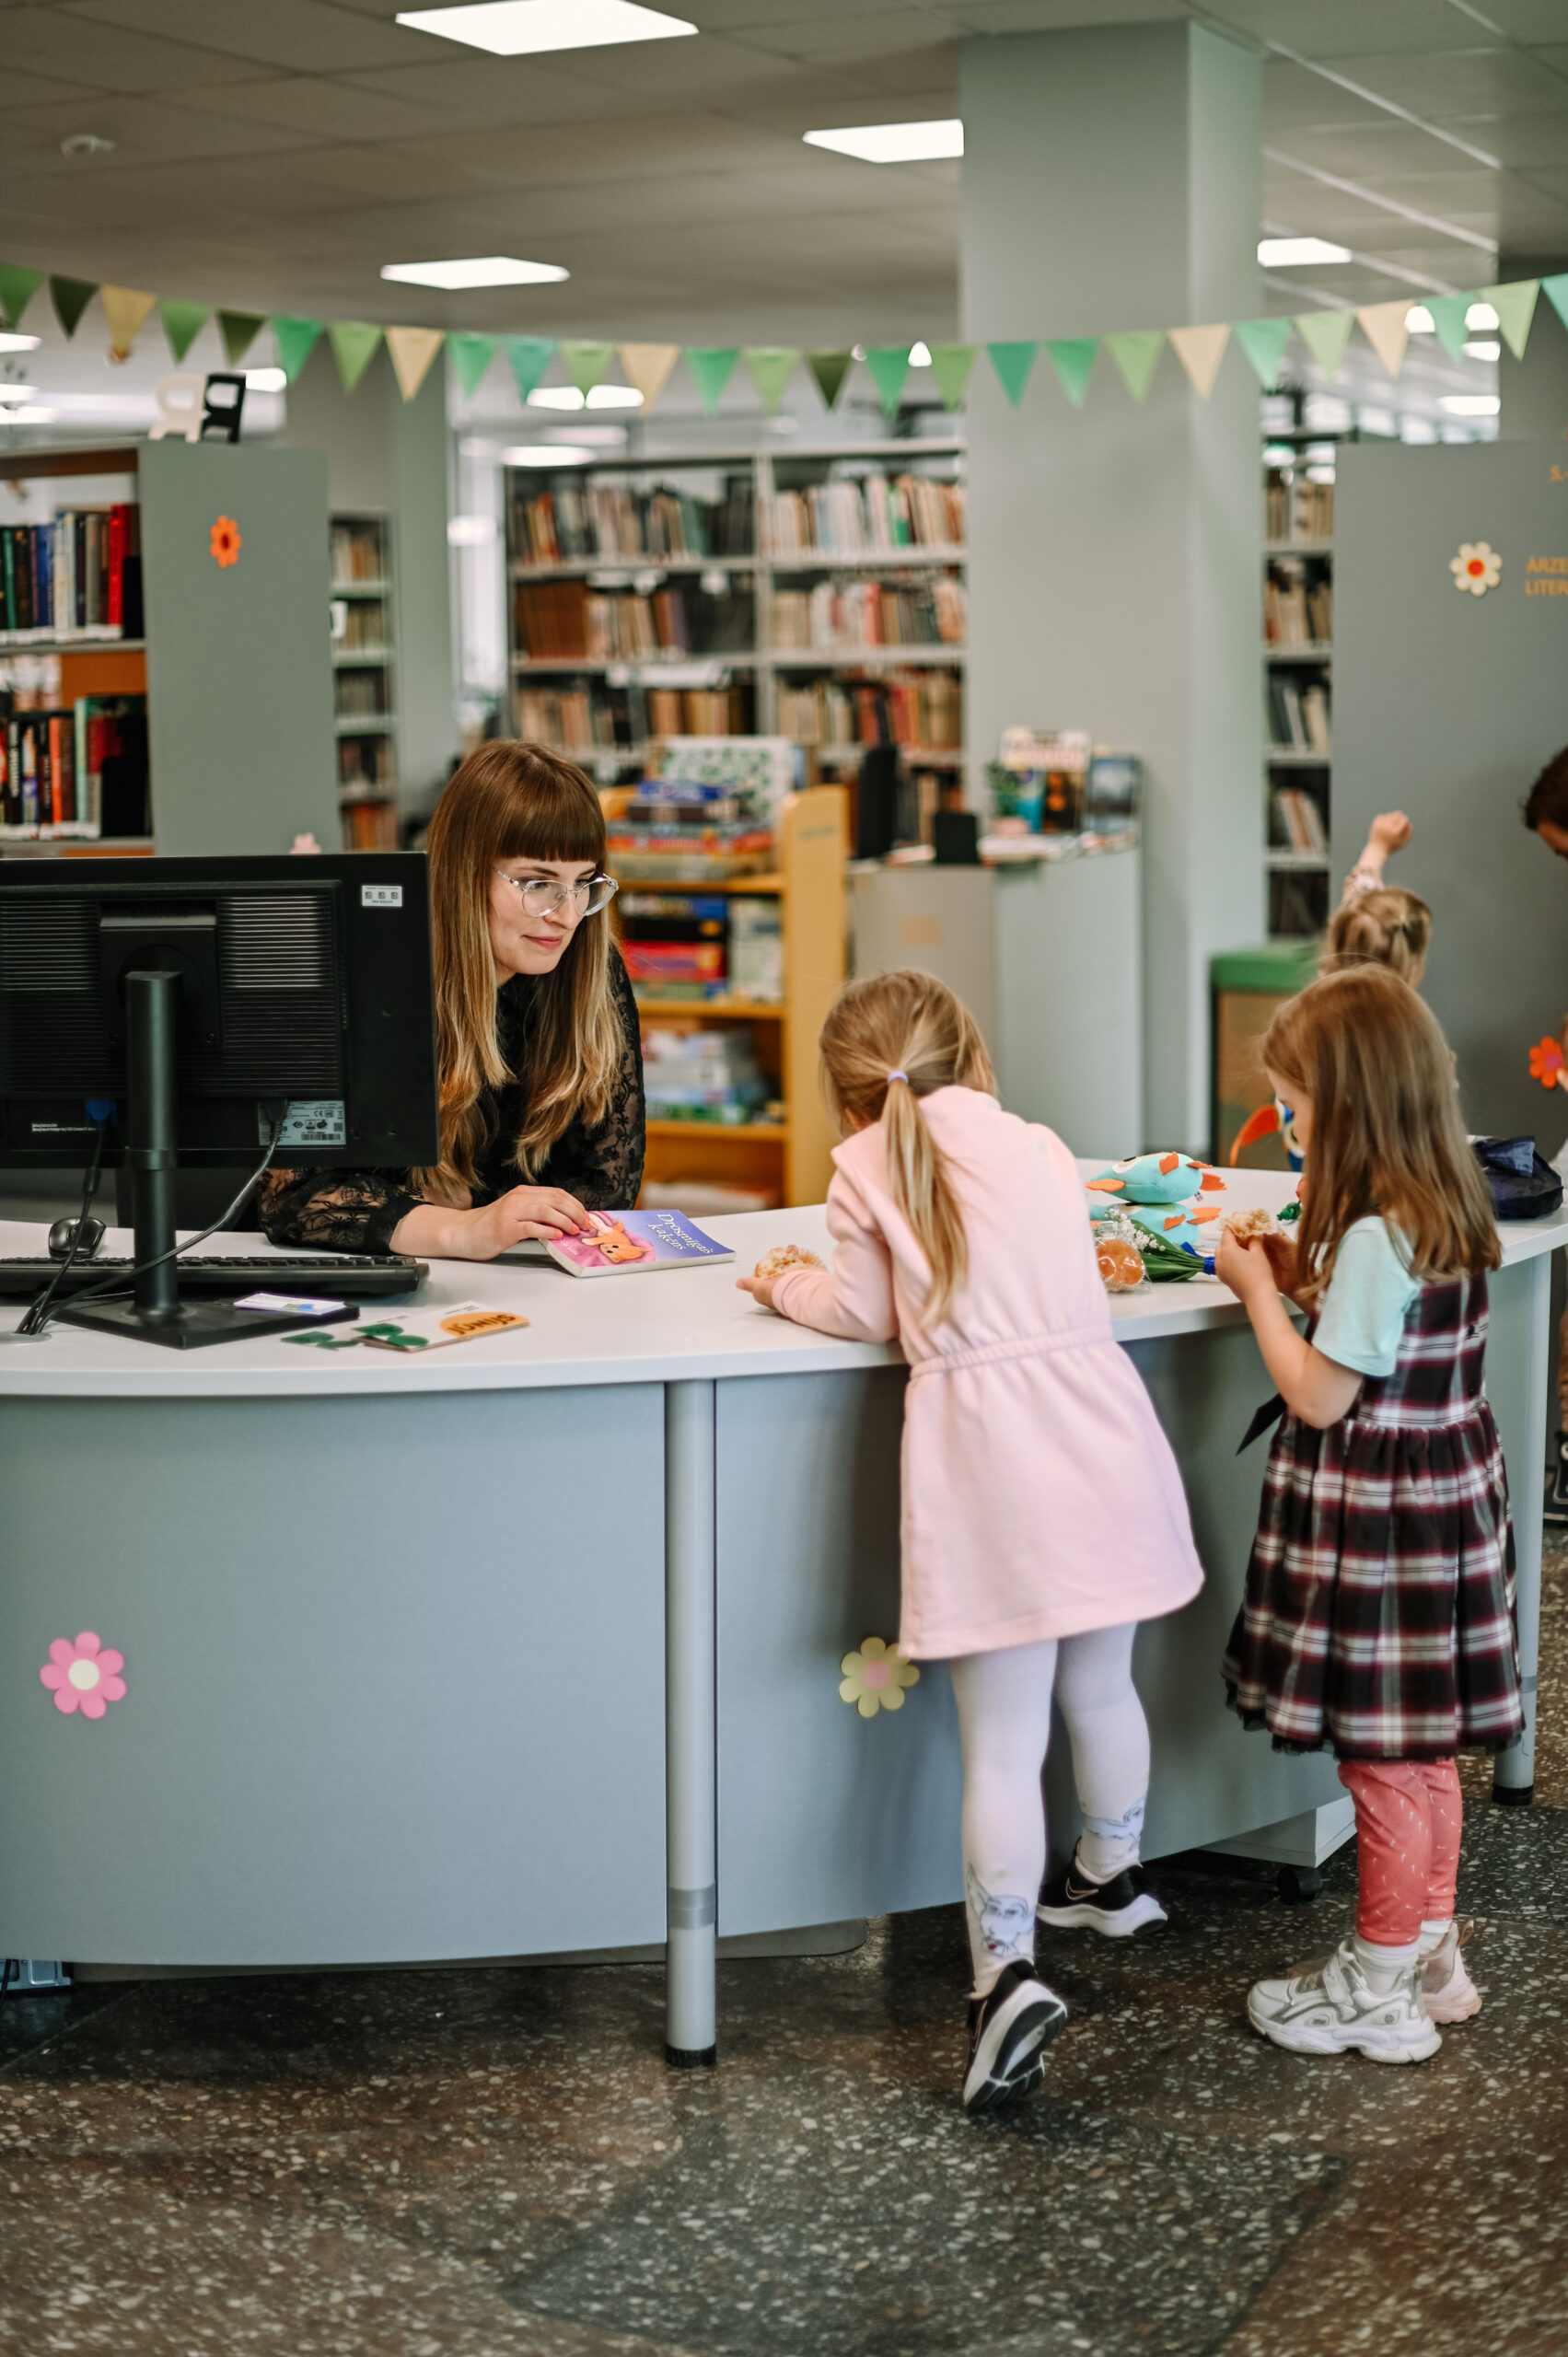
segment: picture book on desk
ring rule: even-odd
[[[648,1273],[686,1267],[733,1262],[735,1253],[703,1232],[679,1212],[667,1210],[588,1213],[591,1234],[562,1238],[545,1245],[546,1254],[575,1276],[593,1278],[620,1274]]]

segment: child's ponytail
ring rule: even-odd
[[[994,1092],[995,1079],[978,1028],[967,1008],[945,985],[926,974],[905,970],[866,978],[847,987],[828,1016],[820,1039],[824,1084],[836,1113],[853,1126],[882,1125],[889,1190],[929,1263],[933,1280],[921,1315],[927,1327],[942,1323],[968,1274],[968,1248],[958,1195],[920,1103],[937,1088],[958,1085]]]

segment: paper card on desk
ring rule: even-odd
[[[292,1315],[304,1318],[334,1318],[358,1312],[350,1312],[344,1301],[325,1298],[298,1296],[260,1291],[237,1299],[233,1305],[237,1309],[275,1315]]]
[[[370,1346],[405,1353],[415,1353],[485,1337],[529,1325],[528,1318],[518,1314],[468,1302],[440,1309],[427,1309],[377,1318],[360,1328],[360,1339]]]
[[[679,1211],[650,1210],[618,1213],[591,1212],[588,1216],[591,1233],[552,1240],[545,1248],[550,1257],[575,1275],[584,1277],[654,1272],[675,1268],[733,1262],[735,1253],[701,1231]]]

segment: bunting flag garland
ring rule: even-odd
[[[231,371],[239,367],[266,320],[262,317],[221,308],[216,314],[226,363]]]
[[[890,415],[896,412],[909,368],[912,346],[900,347],[870,347],[866,350],[865,364],[877,387],[884,412]]]
[[[563,342],[558,345],[559,355],[572,380],[586,400],[601,379],[614,354],[614,348],[610,343],[581,341]]]
[[[649,411],[656,405],[679,356],[679,344],[622,343],[619,348],[621,366],[628,381],[641,395],[644,408]]]
[[[526,405],[529,395],[540,383],[557,350],[554,339],[513,337],[506,340],[507,354],[520,401]]]
[[[176,363],[182,361],[195,338],[211,315],[210,307],[176,298],[164,298],[159,305],[160,319],[170,352]]]
[[[1178,327],[1168,331],[1169,341],[1195,389],[1203,400],[1209,399],[1232,331],[1228,324]]]
[[[738,347],[687,347],[685,354],[688,368],[696,386],[704,413],[710,416],[714,414],[738,357]]]
[[[1467,333],[1466,315],[1475,297],[1468,293],[1444,296],[1434,295],[1426,297],[1426,308],[1431,315],[1437,338],[1449,357],[1456,362],[1460,359]]]
[[[321,323],[310,319],[290,317],[273,317],[272,324],[278,362],[284,372],[286,383],[291,384],[296,380],[322,332]]]
[[[110,329],[111,356],[121,362],[129,357],[135,337],[157,303],[156,296],[124,288],[105,285],[99,289],[106,319]]]
[[[978,352],[978,345],[958,343],[937,343],[929,345],[932,373],[947,410],[952,412],[961,407]]]
[[[1482,298],[1492,304],[1498,315],[1500,331],[1516,358],[1523,358],[1531,326],[1539,287],[1539,281],[1527,280],[1505,284],[1493,285],[1481,290]]]
[[[1372,346],[1391,378],[1399,378],[1409,339],[1407,314],[1411,307],[1408,298],[1400,298],[1384,304],[1358,308],[1355,315]]]
[[[13,265],[0,264],[0,317],[6,331],[14,332],[18,329],[21,318],[32,298],[43,283],[44,273]]]
[[[334,322],[329,324],[327,331],[338,367],[344,394],[350,394],[355,389],[382,339],[381,327],[362,322]]]
[[[1099,338],[1046,339],[1045,349],[1063,389],[1072,406],[1081,408],[1084,404],[1090,377],[1099,348]]]
[[[1544,278],[1539,283],[1540,291],[1544,292],[1565,326],[1568,326],[1568,272]]]
[[[1274,389],[1283,353],[1290,337],[1292,323],[1289,318],[1277,316],[1236,323],[1233,331],[1236,341],[1252,367],[1263,390],[1271,392]]]
[[[1142,404],[1147,396],[1165,340],[1164,331],[1141,331],[1109,334],[1105,340],[1128,390],[1136,403]]]
[[[1302,337],[1322,374],[1330,382],[1340,368],[1356,315],[1353,310],[1346,309],[1312,312],[1295,316],[1292,323]]]
[[[451,332],[446,340],[463,397],[471,398],[498,348],[498,339],[478,334]]]
[[[767,414],[775,414],[789,379],[801,356],[798,347],[747,347],[741,353]]]
[[[808,351],[806,355],[807,366],[827,408],[832,411],[853,364],[853,351],[847,350]]]
[[[987,351],[996,376],[1010,406],[1017,408],[1040,348],[1037,341],[1023,342],[994,342],[987,343]]]
[[[58,321],[67,339],[72,339],[89,301],[98,289],[96,284],[67,277],[50,275],[49,282],[51,299]]]
[[[442,331],[409,326],[389,326],[385,331],[385,339],[390,361],[405,404],[415,398],[445,340]]]

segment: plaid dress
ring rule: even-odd
[[[1277,1748],[1301,1752],[1330,1747],[1340,1759],[1411,1760],[1446,1759],[1458,1749],[1502,1750],[1522,1734],[1523,1713],[1514,1619],[1514,1549],[1503,1452],[1482,1381],[1489,1299],[1485,1276],[1424,1283],[1407,1313],[1394,1373],[1366,1379],[1349,1416],[1321,1431],[1286,1414],[1271,1450],[1243,1600],[1222,1665],[1231,1703],[1249,1727],[1268,1729]]]

